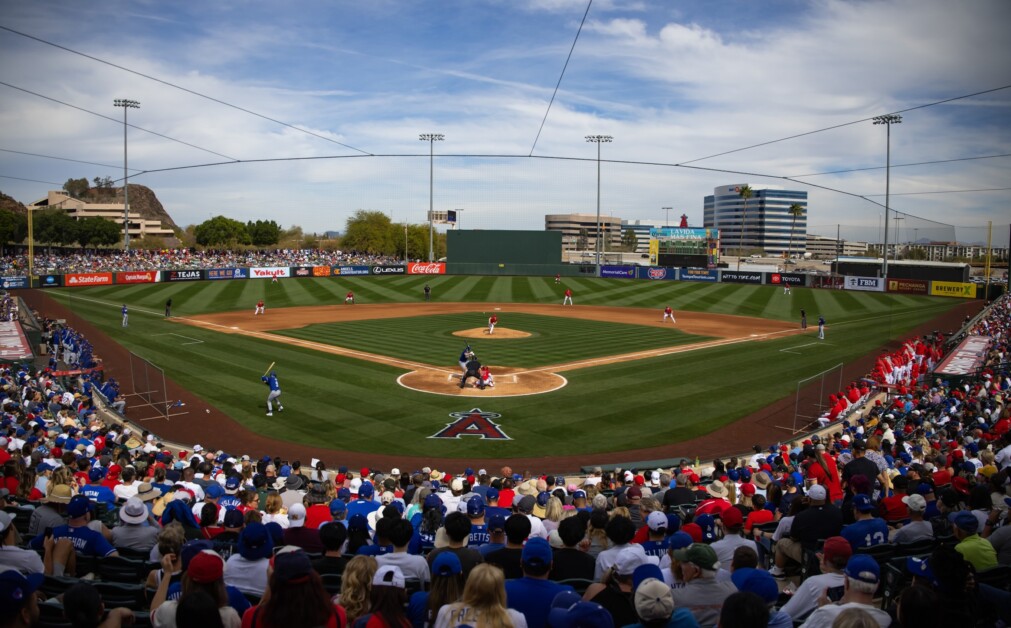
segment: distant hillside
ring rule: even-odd
[[[27,210],[24,204],[1,192],[0,193],[0,209],[11,211],[23,215],[27,214]]]
[[[132,212],[139,212],[144,219],[159,220],[163,225],[176,230],[180,229],[163,207],[153,191],[148,187],[137,184],[130,184],[130,192],[129,196],[130,208]],[[123,203],[123,187],[118,188],[90,188],[85,194],[82,201],[98,203]]]

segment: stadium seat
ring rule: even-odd
[[[262,596],[258,594],[242,591],[244,597],[249,601],[251,605],[256,606],[259,604]]]
[[[128,584],[116,582],[105,582],[97,581],[92,583],[100,595],[106,608],[124,607],[134,611],[143,611],[147,606],[144,594],[144,584]]]
[[[1004,565],[998,565],[998,566],[975,573],[976,582],[980,584],[987,584],[999,589],[1006,590],[1011,582],[1011,567]]]
[[[322,574],[321,577],[324,588],[330,595],[336,595],[340,593],[342,578],[341,574]]]
[[[414,592],[424,591],[425,589],[424,583],[420,580],[416,578],[405,578],[405,589],[407,593],[408,599]]]
[[[63,606],[52,602],[44,602],[38,604],[40,613],[38,626],[41,628],[73,628],[73,624],[65,618]]]
[[[589,586],[595,582],[591,579],[572,578],[558,581],[558,584],[567,585],[571,586],[575,591],[581,595],[584,594]]]
[[[873,557],[883,569],[885,564],[896,555],[896,551],[897,545],[888,543],[866,547],[856,548],[854,551],[855,554],[864,554]]]
[[[937,547],[938,543],[935,539],[925,539],[907,544],[896,544],[894,556],[897,557],[920,556],[929,555]]]
[[[80,579],[73,577],[65,576],[61,577],[53,576],[46,576],[39,590],[43,592],[49,599],[63,594],[68,589],[78,583]]]
[[[113,556],[100,559],[97,563],[99,579],[106,582],[138,583],[147,577],[148,570],[146,561],[120,556]]]
[[[882,609],[887,609],[896,600],[898,596],[910,583],[912,579],[906,568],[907,560],[907,556],[894,557],[887,562],[881,569],[881,577],[882,587],[881,591],[882,599]]]
[[[27,537],[31,518],[33,510],[15,507],[5,507],[4,511],[13,516],[14,520],[13,523],[15,528],[23,539]]]

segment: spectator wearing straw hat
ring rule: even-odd
[[[709,496],[697,507],[695,513],[698,515],[703,514],[720,515],[725,509],[733,507],[729,500],[729,490],[722,480],[715,480],[704,489]]]
[[[147,552],[156,544],[160,527],[141,499],[137,497],[130,497],[119,511],[119,517],[123,524],[112,527],[112,544],[117,548]]]

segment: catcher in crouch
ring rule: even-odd
[[[494,377],[487,366],[482,366],[480,369],[480,380],[481,388],[490,387],[495,387]]]
[[[482,382],[481,373],[482,366],[473,354],[472,352],[469,360],[466,364],[466,370],[461,379],[461,382],[459,386],[461,389],[465,388],[467,381],[471,378],[477,379],[477,385],[480,389],[484,389],[484,386]]]

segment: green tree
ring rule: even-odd
[[[638,239],[633,229],[627,229],[623,235],[622,240],[622,245],[625,250],[629,252],[635,252],[638,245]]]
[[[250,244],[250,236],[244,224],[238,221],[221,216],[216,216],[196,226],[194,232],[196,243],[202,246],[209,247],[232,246],[240,244]]]
[[[391,255],[395,254],[397,247],[396,240],[394,236],[397,228],[393,225],[387,215],[379,211],[359,210],[347,219],[345,232],[342,238],[342,248],[370,254]]]
[[[83,196],[90,188],[89,181],[85,178],[75,179],[71,178],[66,181],[63,186],[63,190],[70,196],[74,198],[82,198]]]
[[[27,236],[27,216],[5,209],[0,209],[0,244],[9,243],[19,243],[25,240]]]
[[[789,207],[788,212],[792,217],[792,221],[789,244],[786,258],[790,258],[792,255],[792,245],[797,219],[804,214],[804,207],[798,203],[794,203]]]
[[[919,247],[911,247],[907,248],[903,257],[908,260],[927,260],[927,252],[923,248]]]
[[[91,217],[78,222],[77,229],[77,241],[83,249],[89,246],[111,246],[118,243],[122,237],[122,227],[115,222],[98,217]]]
[[[107,177],[94,177],[93,181],[96,188],[105,190],[112,189],[113,185],[113,181],[110,177],[106,176]]]
[[[739,196],[744,200],[743,210],[743,214],[739,232],[739,238],[737,269],[740,270],[741,258],[743,254],[743,240],[745,228],[747,221],[747,216],[748,200],[754,195],[751,186],[746,184],[739,189]]]
[[[37,211],[33,217],[33,236],[36,241],[44,244],[66,246],[78,241],[78,223],[62,210],[54,208],[42,211]]]
[[[269,246],[278,244],[280,240],[282,232],[282,228],[274,221],[257,220],[256,222],[249,221],[246,225],[246,229],[250,237],[251,243],[256,246]]]

